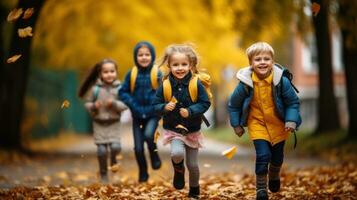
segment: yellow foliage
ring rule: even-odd
[[[157,60],[161,57],[166,46],[173,43],[191,42],[195,44],[200,55],[202,68],[206,68],[211,75],[214,82],[218,82],[221,78],[221,69],[230,64],[241,66],[248,64],[243,49],[238,48],[237,32],[233,29],[234,17],[232,9],[225,1],[214,0],[210,9],[205,5],[205,1],[171,0],[173,1],[155,0],[148,2],[144,0],[120,1],[103,0],[99,1],[92,0],[80,1],[65,0],[61,1],[47,0],[41,13],[34,36],[34,51],[43,52],[35,57],[35,63],[40,66],[50,66],[56,68],[71,68],[86,71],[98,61],[109,56],[118,62],[120,79],[133,64],[133,48],[136,43],[142,40],[147,40],[155,45],[157,52]]]

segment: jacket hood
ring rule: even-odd
[[[252,87],[253,87],[252,75],[253,71],[251,66],[247,66],[249,67],[245,67],[239,70],[236,75],[237,79],[249,86]],[[280,81],[282,77],[283,71],[281,68],[274,64],[273,67],[273,83],[275,87]]]
[[[146,41],[142,41],[138,43],[137,43],[135,47],[134,48],[134,59],[135,65],[139,67],[140,70],[143,67],[139,65],[137,61],[137,57],[138,51],[142,46],[144,46],[148,47],[151,54],[151,58],[152,58],[150,65],[149,64],[148,68],[152,68],[153,65],[155,61],[156,56],[154,46],[150,43]]]

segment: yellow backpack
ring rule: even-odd
[[[198,89],[197,83],[199,79],[203,85],[204,86],[210,101],[212,100],[212,93],[210,89],[211,82],[211,78],[209,74],[203,72],[199,72],[194,74],[189,82],[189,94],[192,101],[195,102],[197,101]],[[171,101],[172,97],[172,91],[171,84],[168,78],[163,81],[163,92],[165,101],[167,102]]]
[[[151,85],[153,89],[157,89],[159,85],[158,84],[157,77],[158,79],[158,72],[159,70],[157,65],[154,65],[152,68],[150,73]],[[132,94],[134,92],[136,80],[138,72],[138,68],[135,66],[134,66],[131,71],[130,78],[130,90]]]

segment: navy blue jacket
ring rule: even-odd
[[[189,82],[192,76],[191,72],[188,74],[181,80],[176,80],[170,72],[169,79],[171,84],[172,90],[172,95],[177,99],[176,108],[172,111],[165,111],[164,108],[167,103],[164,98],[163,89],[163,84],[159,87],[156,93],[156,97],[154,101],[155,111],[163,115],[163,128],[177,132],[180,132],[176,127],[179,123],[187,128],[189,133],[199,131],[201,127],[202,119],[202,115],[207,111],[211,104],[209,100],[208,96],[202,83],[199,80],[197,85],[198,87],[197,101],[193,103],[190,97],[188,88]],[[184,118],[180,115],[179,110],[180,108],[184,108],[188,109],[189,114],[189,118]]]
[[[131,69],[126,75],[123,84],[119,91],[119,95],[121,100],[130,108],[133,118],[143,119],[147,119],[153,117],[158,117],[159,115],[155,112],[152,104],[155,97],[156,90],[151,87],[151,81],[150,72],[155,60],[155,52],[154,48],[150,43],[146,42],[140,42],[135,46],[134,51],[134,62],[138,68],[138,72],[135,84],[134,92],[132,94],[130,90],[130,85]],[[140,47],[144,46],[144,45],[148,47],[150,51],[152,59],[151,63],[150,63],[149,67],[144,68],[140,66],[137,62],[137,54]],[[159,72],[157,81],[160,83],[161,77],[162,77],[161,72]]]

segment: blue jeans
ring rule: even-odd
[[[134,118],[133,121],[133,125],[134,145],[134,149],[137,162],[139,166],[140,171],[143,172],[147,172],[147,165],[144,152],[144,142],[146,142],[148,147],[151,158],[157,156],[157,152],[155,152],[155,149],[157,149],[156,145],[154,142],[154,135],[158,125],[159,118],[153,117],[154,118],[144,119],[138,119]]]
[[[263,140],[259,139],[253,141],[255,147],[256,153],[256,166],[255,171],[256,175],[264,175],[268,173],[268,167],[269,163],[270,163],[275,166],[281,166],[283,162],[284,154],[284,149],[285,141],[280,142],[276,144],[273,147],[270,143],[270,142]]]

